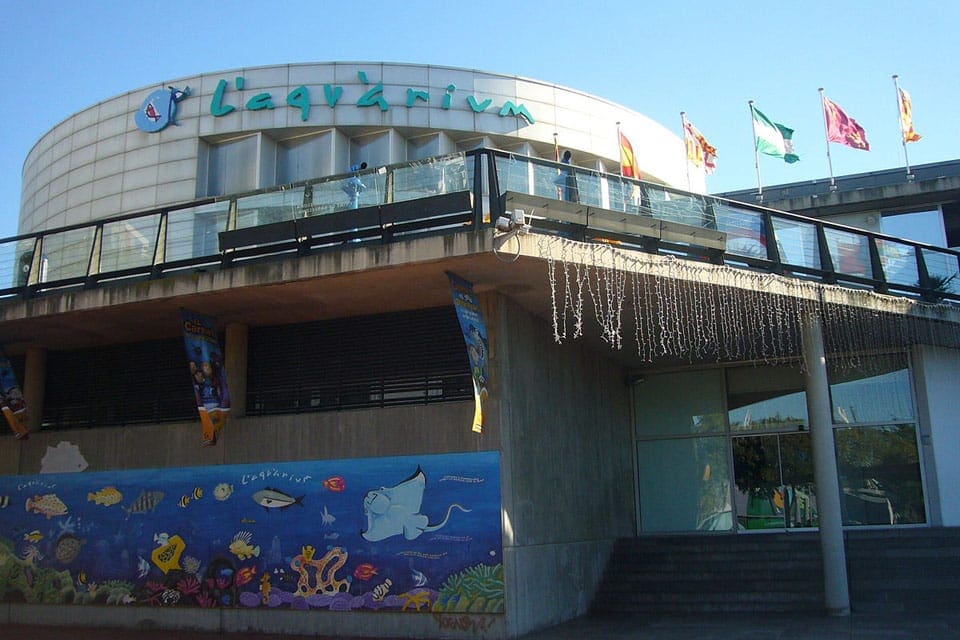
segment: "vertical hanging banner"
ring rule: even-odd
[[[0,346],[0,395],[0,407],[16,439],[27,438],[29,435],[29,419],[23,394],[17,380],[16,375],[4,349]]]
[[[217,335],[215,319],[181,308],[183,333],[191,378],[203,430],[203,445],[208,446],[214,445],[226,421],[230,406],[230,397],[224,367],[224,362]]]
[[[482,404],[488,395],[487,385],[488,381],[488,343],[486,329],[479,302],[473,291],[471,283],[450,272],[447,272],[451,286],[455,308],[466,345],[472,373],[475,399],[475,411],[472,430],[482,434],[483,422],[483,409]]]

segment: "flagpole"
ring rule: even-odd
[[[898,75],[894,74],[892,77],[894,83],[898,110],[897,117],[900,127],[900,135],[904,153],[907,180],[911,181],[915,178],[911,172],[907,149],[906,132],[904,129],[903,115],[903,103],[898,81]]]
[[[828,164],[830,176],[830,190],[832,191],[836,190],[836,186],[833,171],[829,143],[829,134],[826,111],[824,101],[824,90],[821,86],[818,91],[820,95],[821,103],[821,109],[823,116],[825,136]]]
[[[687,122],[684,111],[681,111],[682,132],[684,143],[684,151],[683,151],[685,159],[686,172],[688,191],[691,191],[690,169],[689,171],[690,163],[689,153],[687,145],[688,141]]]
[[[753,144],[755,155],[755,165],[757,174],[758,186],[758,191],[757,200],[762,203],[763,199],[762,184],[759,158],[758,141],[756,127],[756,120],[754,112],[754,101],[749,99],[748,104],[750,109],[752,130],[753,130]]]

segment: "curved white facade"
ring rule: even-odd
[[[517,77],[449,67],[369,62],[340,62],[233,69],[173,80],[111,98],[67,118],[38,141],[24,163],[19,233],[35,232],[183,202],[210,195],[223,195],[347,172],[351,164],[363,162],[375,167],[484,146],[553,159],[555,142],[574,153],[574,164],[615,173],[620,169],[617,124],[633,146],[644,179],[687,188],[687,169],[682,139],[648,117],[598,97],[548,83]],[[190,92],[177,101],[174,122],[165,127],[164,97],[169,88]],[[142,129],[142,122],[155,123],[153,133]],[[693,190],[704,190],[702,175]]]

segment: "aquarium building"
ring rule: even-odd
[[[960,523],[957,421],[951,402],[960,370],[959,255],[952,240],[959,177],[952,162],[878,180],[875,192],[840,188],[801,202],[704,195],[703,175],[687,163],[683,139],[639,113],[584,92],[530,79],[443,66],[340,62],[236,69],[177,79],[109,98],[65,119],[39,140],[25,160],[18,236],[0,240],[0,376],[7,435],[0,438],[0,621],[7,623],[369,636],[510,638],[593,611],[830,611],[942,605],[955,596],[943,581],[955,561],[932,550],[896,564],[904,549],[948,549]],[[879,224],[889,215],[922,211],[939,214],[943,239],[910,237]],[[814,210],[832,197],[846,209]]]

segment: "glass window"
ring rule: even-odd
[[[303,181],[321,176],[322,167],[329,165],[328,157],[331,153],[331,143],[329,135],[313,135],[286,141],[278,144],[277,167],[277,184],[286,184]]]
[[[722,369],[654,375],[647,376],[643,382],[635,385],[634,394],[636,404],[637,432],[638,437],[670,435],[686,435],[725,432],[725,419]]]
[[[729,369],[727,373],[727,395],[728,419],[732,431],[780,430],[799,430],[808,424],[804,379],[799,367],[779,366],[749,366]]]
[[[926,522],[915,425],[896,425],[895,426],[843,427],[835,430],[839,479],[842,495],[843,521],[845,525],[872,525],[917,524]]]
[[[258,136],[254,135],[209,146],[206,156],[208,165],[206,173],[207,179],[206,190],[202,195],[214,196],[235,194],[256,189],[258,185],[259,168],[258,163]]]
[[[732,503],[730,497],[728,442],[725,437],[667,439],[638,442],[638,459],[641,508],[641,527],[644,532],[677,531],[712,531],[731,530],[733,526]]]
[[[835,424],[856,424],[910,422],[915,420],[909,371],[903,355],[894,355],[886,358],[878,357],[865,361],[864,366],[857,369],[830,372],[833,419]]]

